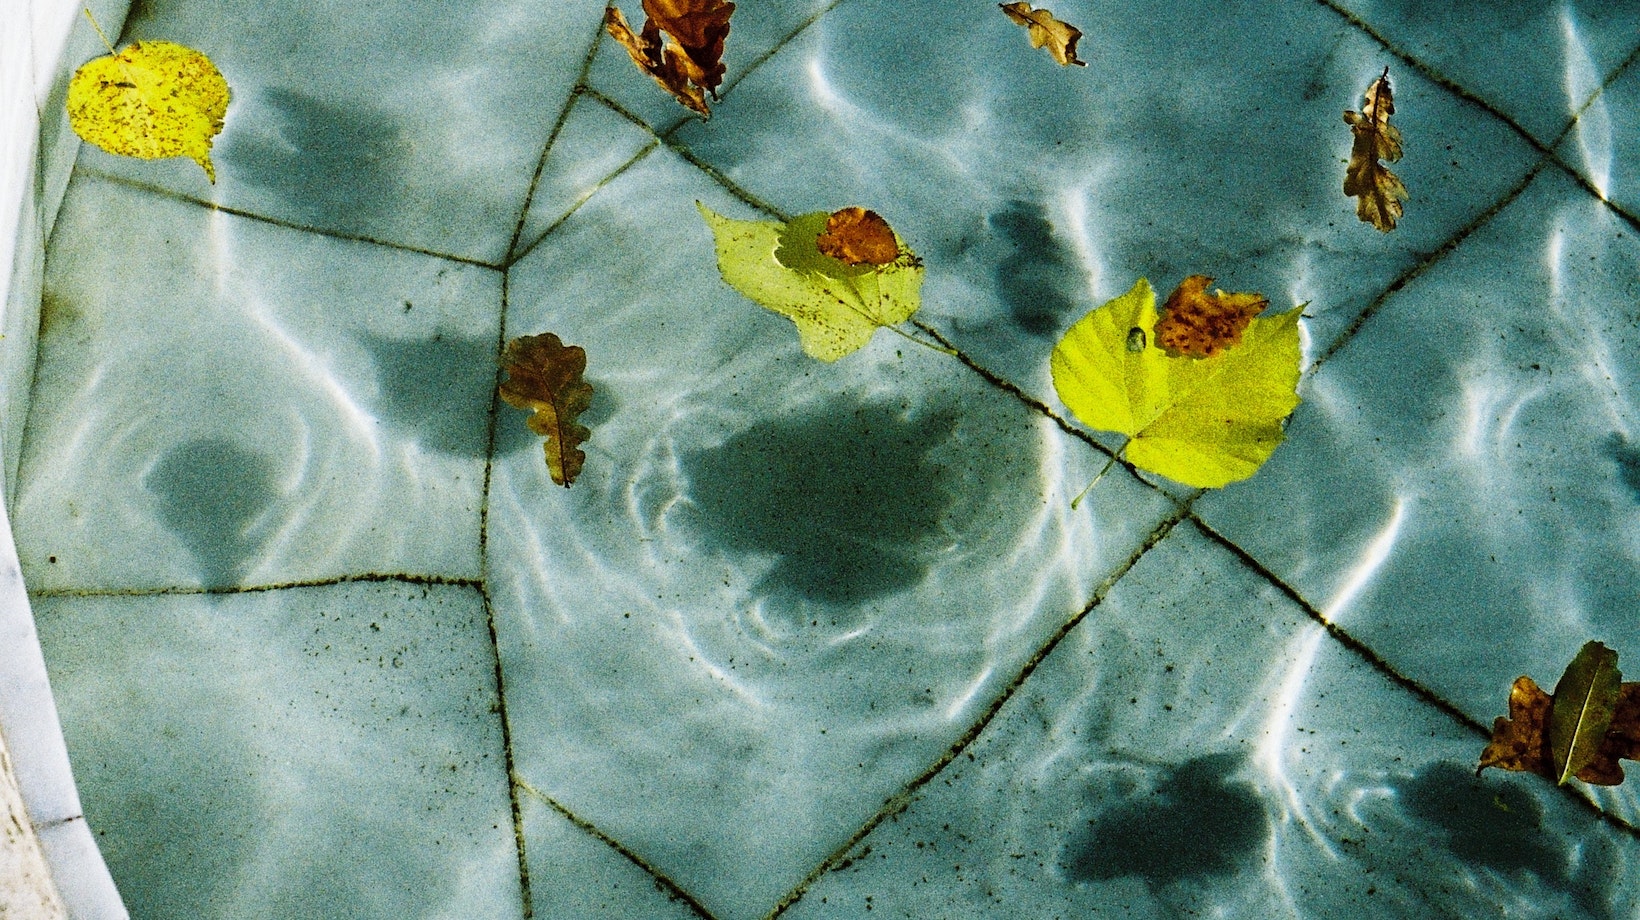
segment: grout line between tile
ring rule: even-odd
[[[650,875],[669,897],[686,905],[702,920],[716,920],[715,916],[687,891],[669,878],[658,868],[589,821],[583,818],[549,796],[534,787],[521,777],[513,775],[513,784],[549,807],[578,828],[607,846]]]
[[[30,597],[38,599],[55,598],[138,597],[207,595],[216,596],[263,593],[286,590],[325,587],[345,584],[396,583],[435,587],[459,587],[483,590],[482,582],[477,579],[413,573],[380,573],[372,572],[336,576],[328,578],[242,586],[170,586],[154,588],[98,588],[29,590]]]
[[[542,149],[527,189],[518,218],[503,258],[503,265],[508,266],[516,262],[515,253],[528,218],[542,174],[558,138],[580,97],[604,31],[603,18],[600,14],[597,28],[588,44],[578,75]]]
[[[431,257],[460,264],[498,271],[503,270],[504,265],[361,235],[350,234],[305,225],[180,193],[160,186],[82,166],[76,165],[73,170],[74,175],[121,185],[221,213],[291,230],[333,239],[362,243]]]
[[[527,858],[527,844],[517,786],[513,780],[516,764],[506,692],[506,684],[494,607],[489,588],[489,566],[488,527],[494,456],[500,408],[499,388],[504,371],[499,361],[506,337],[506,321],[510,290],[510,272],[503,272],[498,304],[497,337],[494,352],[497,360],[492,380],[487,421],[487,444],[481,490],[478,530],[478,544],[480,568],[479,590],[482,597],[493,658],[497,703],[497,715],[500,721],[520,883],[523,919],[530,920],[534,915],[532,890]]]
[[[560,216],[547,227],[532,241],[519,249],[512,261],[505,266],[505,270],[510,272],[512,266],[529,255],[543,242],[554,233],[579,211],[582,206],[604,188],[660,147],[660,142],[656,139],[651,141],[631,158],[602,179],[591,189],[579,198]]]
[[[1100,605],[1117,583],[1131,571],[1146,554],[1165,539],[1190,512],[1194,496],[1182,503],[1156,526],[1143,542],[1096,587],[1089,601],[1063,623],[1025,663],[1012,679],[998,693],[965,732],[941,756],[897,792],[884,801],[877,812],[776,903],[764,920],[774,920],[799,901],[816,881],[845,859],[850,851],[873,832],[882,822],[908,808],[915,793],[939,774],[980,736],[1040,665],[1075,628]]]
[[[1198,530],[1235,556],[1244,566],[1262,577],[1301,609],[1309,619],[1324,629],[1329,636],[1381,675],[1426,704],[1438,710],[1482,739],[1491,739],[1492,730],[1426,685],[1402,673],[1364,642],[1330,619],[1298,591],[1246,550],[1210,526],[1191,511],[1188,519]],[[1558,789],[1607,825],[1640,841],[1640,827],[1603,809],[1581,790],[1569,785],[1560,785]]]

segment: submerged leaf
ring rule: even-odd
[[[786,223],[733,220],[696,203],[714,236],[719,271],[725,281],[745,296],[772,311],[790,318],[796,325],[804,351],[819,360],[834,361],[863,347],[879,327],[896,325],[910,318],[920,306],[920,289],[924,272],[921,264],[902,239],[889,228],[895,249],[894,259],[881,265],[866,261],[853,264],[822,251],[820,242],[834,216],[821,212],[799,216]]]
[[[1300,374],[1299,307],[1274,316],[1250,319],[1239,343],[1206,357],[1170,356],[1160,346],[1154,292],[1143,278],[1127,293],[1090,312],[1069,329],[1052,352],[1051,369],[1056,392],[1076,417],[1091,427],[1127,435],[1126,456],[1134,465],[1196,488],[1216,488],[1251,476],[1284,440],[1283,422],[1300,401],[1295,391]],[[1147,342],[1147,329],[1158,333]]]
[[[1358,198],[1357,211],[1359,219],[1385,232],[1392,230],[1404,211],[1402,203],[1409,195],[1402,181],[1379,161],[1395,162],[1402,157],[1401,134],[1388,120],[1395,110],[1387,68],[1366,90],[1362,112],[1345,111],[1344,120],[1351,128],[1353,135],[1352,149],[1343,186],[1345,195]]]
[[[1033,47],[1040,48],[1045,46],[1060,65],[1086,65],[1076,57],[1076,45],[1082,34],[1080,30],[1055,18],[1051,12],[1042,8],[1033,10],[1030,4],[1025,2],[998,4],[1005,14],[1016,23],[1026,27]]]
[[[1256,292],[1227,294],[1221,289],[1210,294],[1205,290],[1213,279],[1203,275],[1192,275],[1183,280],[1165,302],[1162,315],[1155,328],[1157,344],[1171,356],[1186,355],[1197,358],[1208,357],[1238,345],[1246,328],[1268,305],[1268,300]]]
[[[214,184],[214,168],[209,156],[214,137],[222,130],[230,95],[228,83],[204,53],[168,41],[135,42],[116,53],[90,60],[76,71],[69,86],[66,105],[71,125],[78,136],[112,154],[149,159],[186,156],[198,163]]]
[[[613,6],[606,8],[605,29],[625,49],[638,68],[648,74],[682,104],[705,117],[711,117],[705,96],[710,92],[714,100],[726,69],[721,60],[735,4],[724,0],[642,0],[647,17],[641,34],[634,33],[621,11]]]
[[[500,385],[500,394],[507,403],[517,408],[533,411],[528,423],[532,430],[544,436],[546,461],[552,480],[559,485],[570,486],[582,468],[586,455],[578,448],[590,435],[590,431],[575,420],[590,405],[593,388],[582,379],[586,364],[586,353],[580,346],[567,346],[553,333],[517,338],[507,343],[503,359],[508,378]]]
[[[1615,652],[1596,642],[1586,643],[1564,672],[1551,698],[1527,676],[1518,677],[1511,690],[1508,717],[1495,720],[1492,738],[1483,753],[1476,773],[1489,767],[1535,773],[1562,783],[1573,777],[1594,785],[1618,785],[1624,780],[1620,759],[1640,759],[1640,682],[1622,683]]]

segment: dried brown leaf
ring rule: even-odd
[[[586,353],[580,346],[565,346],[557,335],[546,333],[512,340],[507,345],[502,359],[509,377],[500,385],[500,395],[510,406],[533,411],[528,423],[530,428],[546,438],[544,448],[550,475],[555,483],[569,487],[581,470],[586,456],[578,447],[590,436],[590,431],[575,420],[589,405],[594,389],[582,379],[586,365]]]
[[[1268,306],[1268,300],[1258,293],[1227,293],[1221,290],[1208,293],[1206,288],[1214,279],[1203,275],[1192,275],[1183,280],[1167,299],[1155,328],[1155,343],[1170,356],[1210,357],[1239,344],[1243,333],[1254,319]]]
[[[900,256],[898,243],[889,224],[876,212],[858,207],[847,207],[832,213],[827,219],[824,230],[815,240],[819,252],[850,265],[866,264],[880,266],[894,262]]]
[[[1005,14],[1016,23],[1026,27],[1033,47],[1040,48],[1046,46],[1056,61],[1062,65],[1087,66],[1076,55],[1076,45],[1082,34],[1080,30],[1055,18],[1051,12],[1042,8],[1033,10],[1030,4],[1025,2],[998,4]]]
[[[1551,743],[1552,723],[1568,711],[1582,710],[1581,683],[1564,675],[1553,697],[1543,691],[1527,675],[1517,678],[1510,692],[1509,717],[1495,720],[1492,739],[1482,754],[1476,773],[1489,767],[1534,773],[1559,782],[1568,774],[1592,785],[1618,785],[1625,779],[1620,759],[1640,760],[1640,682],[1621,683],[1616,696],[1609,725],[1592,756],[1583,755],[1557,764],[1558,757]],[[1567,668],[1569,676],[1577,665],[1577,659]],[[1615,655],[1610,666],[1615,670]]]
[[[705,97],[709,92],[714,100],[726,69],[721,60],[735,4],[726,0],[643,0],[642,4],[647,17],[641,33],[634,33],[621,11],[613,6],[606,8],[605,30],[625,48],[638,68],[648,74],[685,106],[708,118],[711,114]]]
[[[1402,203],[1409,195],[1402,181],[1379,161],[1395,162],[1402,157],[1401,134],[1388,120],[1395,111],[1387,66],[1382,75],[1369,86],[1365,93],[1362,112],[1345,111],[1343,118],[1353,132],[1352,150],[1343,187],[1345,195],[1358,198],[1357,210],[1358,218],[1384,232],[1392,230],[1404,211]]]

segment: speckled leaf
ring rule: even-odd
[[[1617,654],[1599,642],[1590,642],[1585,644],[1569,665],[1556,686],[1549,716],[1549,748],[1556,781],[1563,784],[1594,759],[1610,727],[1620,689],[1621,678],[1616,666]]]
[[[211,61],[203,53],[168,41],[147,41],[130,44],[117,53],[97,58],[78,68],[70,83],[66,103],[71,126],[81,138],[113,154],[147,159],[186,156],[199,163],[214,184],[214,168],[209,156],[214,137],[222,130],[230,95],[229,85]]]
[[[1384,232],[1393,230],[1404,211],[1403,201],[1409,197],[1403,181],[1379,161],[1395,162],[1402,157],[1401,134],[1388,120],[1395,110],[1387,66],[1382,75],[1367,88],[1361,113],[1346,110],[1343,121],[1351,127],[1353,138],[1351,155],[1347,166],[1343,189],[1346,196],[1357,197],[1358,218]]]
[[[503,359],[509,377],[501,384],[500,394],[507,403],[521,409],[532,410],[529,427],[545,437],[544,452],[552,480],[559,485],[570,486],[583,467],[586,455],[578,448],[590,435],[590,431],[575,420],[590,405],[593,389],[582,378],[586,365],[586,352],[578,346],[567,346],[553,333],[512,339],[507,345]]]

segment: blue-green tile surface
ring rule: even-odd
[[[183,40],[215,56],[235,88],[213,189],[190,161],[125,161],[85,149],[52,236],[12,521],[85,810],[133,916],[764,918],[1632,916],[1640,805],[1631,792],[1472,769],[1518,674],[1548,686],[1590,638],[1640,661],[1640,413],[1637,17],[1619,4],[1236,3],[1051,3],[1082,30],[1083,68],[1059,66],[991,3],[740,2],[711,119],[682,110],[600,30],[601,6],[383,3],[368,10],[153,0],[134,9],[126,37]],[[1121,440],[1081,429],[1053,394],[1047,355],[1073,321],[1144,276],[1163,293],[1193,272],[1305,311],[1303,400],[1270,464],[1248,481],[1203,494],[1116,466],[1073,508]],[[835,364],[803,355],[792,325],[724,285],[696,202],[743,220],[862,205],[883,213],[927,264],[917,339],[948,339],[954,357],[887,331]],[[538,437],[494,394],[504,340],[549,331],[588,351],[585,468],[569,490],[550,481]],[[1393,233],[1362,225],[1341,188],[1351,133],[1341,117],[1388,66],[1411,200]]]

